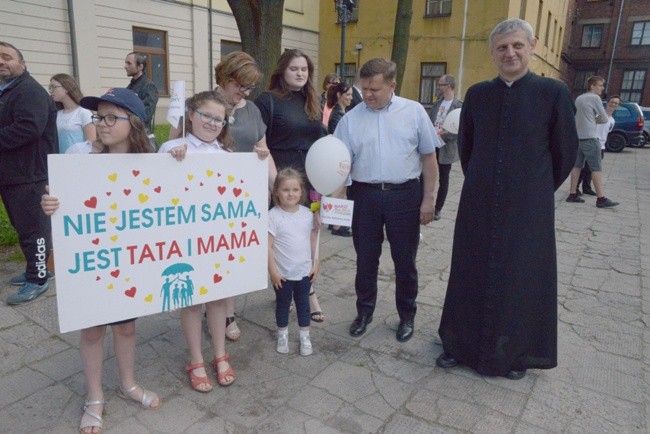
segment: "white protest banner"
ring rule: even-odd
[[[124,154],[48,155],[50,194],[59,199],[60,207],[52,217],[59,324],[63,332],[176,309],[267,288],[267,246],[268,162],[259,160],[254,153],[219,153],[215,154],[190,154],[180,163],[167,154]]]
[[[337,226],[346,226],[350,227],[352,225],[353,207],[354,203],[353,201],[323,196],[321,199],[320,212],[320,216],[322,224],[329,224]]]
[[[184,116],[185,110],[185,81],[179,80],[174,82],[170,98],[166,120],[175,128],[178,127],[180,118]]]

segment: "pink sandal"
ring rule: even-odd
[[[193,373],[193,370],[200,368],[204,368],[205,366],[203,362],[193,364],[189,364],[184,368],[188,373],[190,378],[191,386],[194,390],[203,393],[208,393],[213,389],[211,380],[207,375],[202,377],[198,376]],[[207,385],[207,388],[199,388],[203,385]]]
[[[214,364],[214,369],[217,375],[217,381],[220,386],[226,387],[231,385],[235,381],[236,377],[234,371],[230,365],[224,372],[220,372],[218,368],[218,363],[224,362],[228,362],[230,358],[229,354],[227,352],[224,356],[220,357],[215,357]],[[232,376],[232,380],[226,382],[226,377]]]

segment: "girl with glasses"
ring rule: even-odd
[[[57,114],[57,127],[59,147],[59,153],[64,154],[73,144],[86,141],[92,142],[97,139],[96,130],[91,120],[92,113],[78,104],[83,96],[78,84],[74,78],[67,74],[56,74],[50,78],[49,92],[58,109]]]
[[[80,100],[80,106],[97,112],[95,117],[98,131],[98,139],[91,143],[93,153],[142,153],[151,152],[151,148],[144,124],[145,112],[144,105],[135,93],[127,89],[113,88],[101,97],[86,97]],[[80,349],[87,391],[87,396],[79,429],[81,433],[98,433],[102,431],[104,406],[105,402],[102,384],[102,375],[104,355],[104,341],[107,325],[102,325],[81,330]],[[114,348],[120,383],[116,394],[122,399],[136,401],[145,409],[158,409],[162,400],[154,393],[135,383],[135,318],[110,324],[113,334]],[[60,206],[57,198],[47,194],[42,197],[41,205],[46,215],[52,215]]]
[[[185,368],[189,376],[191,387],[198,392],[207,393],[213,389],[212,381],[207,374],[201,349],[203,306],[205,306],[205,315],[210,333],[214,354],[213,365],[218,384],[222,386],[230,386],[237,378],[229,362],[229,355],[225,350],[227,307],[227,299],[221,299],[184,308],[180,310],[181,325],[187,343],[191,361]],[[158,152],[163,153],[167,152],[181,162],[187,153],[221,153],[233,150],[234,142],[229,132],[230,128],[227,118],[229,104],[221,94],[215,91],[203,91],[186,100],[186,137],[175,139],[164,143]],[[262,159],[269,155],[260,148],[256,148],[258,155]]]

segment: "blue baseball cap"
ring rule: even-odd
[[[100,102],[106,102],[111,103],[123,108],[137,116],[142,122],[146,124],[145,117],[145,106],[136,93],[126,88],[110,88],[100,97],[85,97],[80,100],[80,106],[90,110],[96,111]]]

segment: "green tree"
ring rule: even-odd
[[[413,13],[413,0],[398,0],[394,31],[394,35],[391,58],[397,65],[397,74],[396,79],[397,81],[396,94],[399,94],[404,75],[408,51],[411,21]]]
[[[252,56],[258,63],[263,73],[263,77],[254,93],[253,97],[263,90],[267,88],[271,74],[281,53],[282,21],[284,6],[284,0],[227,0],[237,24],[242,44],[242,50]]]

